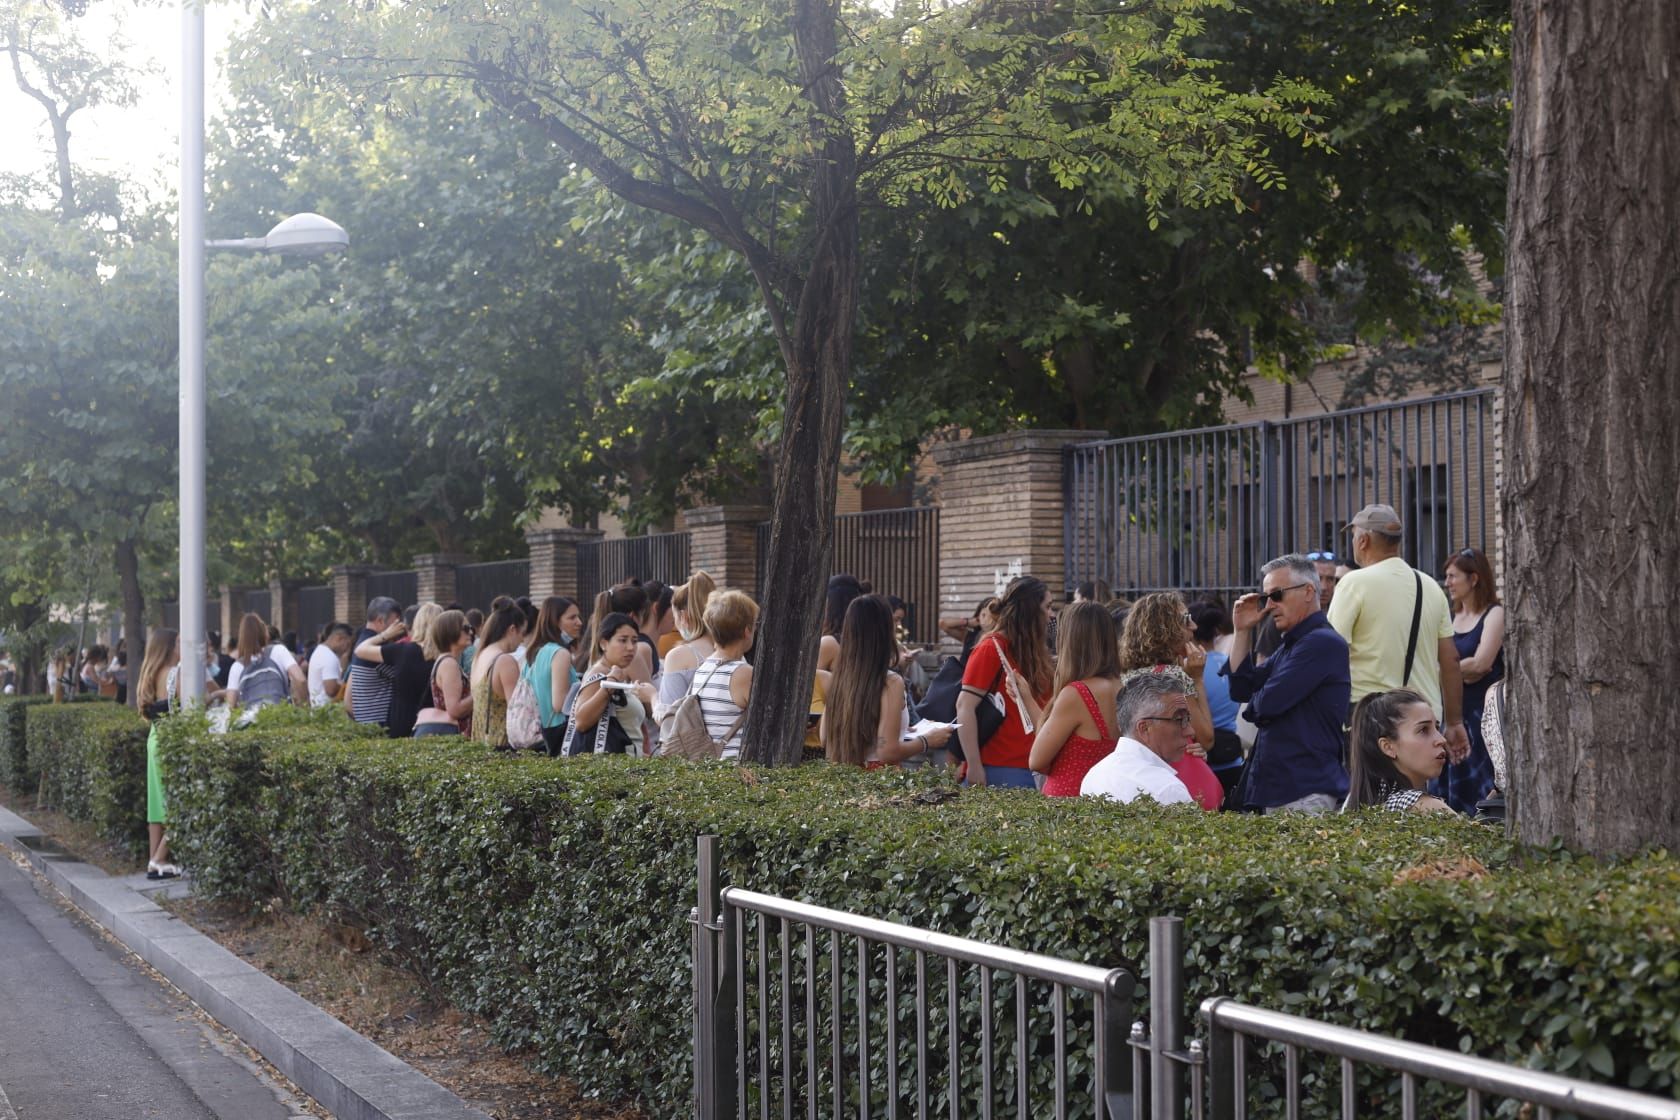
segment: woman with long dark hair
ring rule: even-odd
[[[472,737],[498,750],[510,749],[506,721],[508,703],[519,680],[519,669],[511,653],[522,643],[526,630],[526,616],[518,606],[511,603],[492,612],[484,625],[470,675],[470,690],[472,698]]]
[[[1445,565],[1445,587],[1454,607],[1452,639],[1458,656],[1463,684],[1462,714],[1471,749],[1462,761],[1448,765],[1430,787],[1430,791],[1458,812],[1473,816],[1476,806],[1495,785],[1495,773],[1481,728],[1490,687],[1504,677],[1503,646],[1506,614],[1500,602],[1491,565],[1483,551],[1468,547],[1455,554]]]
[[[834,574],[829,580],[825,593],[822,634],[820,643],[817,667],[819,671],[832,671],[838,660],[845,617],[851,602],[863,594],[861,582],[855,577],[847,573]]]
[[[1082,598],[1063,610],[1059,618],[1059,642],[1053,706],[1036,733],[1029,756],[1029,766],[1034,772],[1047,775],[1042,792],[1048,796],[1078,797],[1086,772],[1115,748],[1119,734],[1114,703],[1121,681],[1116,628],[1109,612],[1100,602]]]
[[[592,629],[592,661],[583,677],[568,719],[569,728],[565,753],[573,755],[589,753],[626,753],[639,756],[644,753],[643,724],[654,697],[652,684],[634,680],[632,664],[640,644],[637,620],[621,612],[608,612]]]
[[[1186,696],[1191,717],[1192,741],[1173,768],[1201,808],[1215,812],[1223,803],[1224,787],[1206,761],[1207,750],[1214,742],[1214,728],[1207,699],[1200,684],[1206,664],[1206,651],[1194,641],[1195,621],[1182,597],[1173,591],[1141,596],[1128,611],[1120,636],[1120,661],[1122,673],[1144,670],[1162,672],[1176,668],[1186,677]]]
[[[527,648],[525,675],[532,685],[547,753],[553,758],[559,755],[564,737],[566,717],[564,707],[566,697],[581,678],[573,659],[573,647],[583,629],[583,620],[577,604],[571,599],[563,596],[548,596],[542,603]]]
[[[1032,789],[1037,786],[1028,764],[1039,709],[1049,701],[1053,684],[1053,665],[1047,639],[1052,600],[1046,584],[1032,576],[1021,576],[1011,583],[1001,598],[997,628],[978,642],[966,665],[956,706],[960,740],[968,784]],[[1003,720],[994,734],[985,743],[979,739],[979,711],[981,703],[1002,704]]]
[[[1425,790],[1428,783],[1439,775],[1447,759],[1447,744],[1430,702],[1410,689],[1399,689],[1365,695],[1354,708],[1350,741],[1350,793],[1343,811],[1375,806],[1398,812],[1454,813],[1451,807]]]
[[[892,667],[899,661],[892,606],[880,595],[862,595],[851,601],[843,621],[838,660],[833,671],[818,732],[828,761],[871,768],[900,762],[943,746],[950,736],[949,727],[911,736],[905,682]]]

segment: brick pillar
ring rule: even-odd
[[[771,515],[766,507],[738,505],[703,507],[686,512],[684,521],[690,535],[690,565],[693,570],[704,570],[713,577],[718,587],[741,589],[760,597],[763,589],[758,586],[759,565],[757,527]]]
[[[348,622],[354,628],[359,628],[365,618],[369,597],[367,591],[367,576],[376,569],[368,565],[341,565],[331,569],[330,573],[334,604],[334,618]]]
[[[1059,601],[1065,592],[1063,448],[1071,444],[1105,438],[1101,432],[1025,430],[981,437],[936,446],[932,453],[940,472],[940,616],[966,616],[984,596],[999,593],[1016,575],[1031,574],[1043,580]]]
[[[269,588],[271,604],[269,622],[283,633],[290,631],[298,631],[300,643],[309,638],[299,630],[301,618],[300,593],[305,581],[293,579],[281,579],[276,577],[269,580]]]
[[[417,603],[434,602],[444,606],[458,599],[457,580],[457,569],[459,565],[471,562],[471,557],[450,553],[419,554],[412,559],[417,573]]]
[[[533,530],[526,533],[530,562],[529,597],[540,603],[545,597],[557,595],[577,599],[579,591],[578,550],[582,544],[602,540],[604,532],[592,529],[560,528]],[[587,618],[590,606],[584,603],[581,608]]]
[[[243,612],[242,608],[244,588],[231,585],[222,585],[220,589],[220,598],[221,602],[219,630],[225,647],[228,641],[237,634],[237,628]]]

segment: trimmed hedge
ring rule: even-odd
[[[252,906],[275,900],[361,925],[462,1007],[490,1018],[502,1045],[535,1048],[541,1065],[607,1097],[637,1097],[657,1116],[683,1114],[690,1090],[689,911],[694,899],[694,836],[720,834],[727,882],[1104,965],[1145,959],[1149,916],[1172,913],[1185,918],[1190,999],[1220,994],[1364,1028],[1656,1092],[1675,1093],[1680,1050],[1680,863],[1662,853],[1605,864],[1557,851],[1521,851],[1484,826],[1376,812],[1334,819],[1216,815],[979,791],[943,798],[922,796],[933,779],[814,766],[776,772],[608,758],[563,761],[498,757],[458,740],[368,740],[313,717],[266,711],[253,730],[216,738],[195,718],[169,719],[159,731],[171,800],[171,846],[195,871],[199,891]]]
[[[108,703],[36,706],[27,715],[27,761],[30,774],[37,775],[39,802],[71,818],[92,824],[101,836],[140,856],[146,851],[145,761],[149,724],[132,709]]]
[[[28,709],[53,703],[51,697],[43,695],[0,697],[0,782],[16,795],[34,793],[38,783],[38,774],[31,769],[28,761],[26,733]],[[71,698],[70,703],[97,702],[100,698],[91,696]]]

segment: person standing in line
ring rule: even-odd
[[[1231,698],[1247,704],[1247,716],[1259,729],[1239,792],[1240,808],[1320,814],[1336,811],[1347,793],[1348,779],[1342,760],[1344,743],[1343,722],[1348,709],[1349,661],[1347,642],[1330,626],[1320,606],[1315,565],[1300,553],[1272,560],[1263,566],[1263,592],[1240,597],[1234,605],[1235,644],[1227,670]],[[1252,629],[1268,617],[1281,636],[1278,648],[1261,663],[1250,647]]]
[[[476,608],[464,611],[464,625],[468,643],[460,658],[460,667],[463,674],[470,674],[473,658],[476,651],[477,634],[482,629],[486,613]]]
[[[422,644],[425,660],[430,664],[429,705],[417,714],[413,734],[415,738],[465,735],[470,733],[472,701],[458,658],[468,645],[464,614],[456,608],[443,611],[432,619]]]
[[[841,573],[830,576],[825,593],[823,620],[817,667],[819,671],[830,672],[838,661],[840,647],[840,640],[846,612],[853,600],[865,593],[859,580],[848,573]]]
[[[542,602],[537,622],[527,646],[527,678],[531,682],[546,751],[551,757],[560,757],[566,725],[565,700],[581,677],[574,665],[572,649],[583,628],[581,613],[573,599],[561,596],[549,596]]]
[[[819,721],[819,737],[828,762],[872,769],[901,763],[943,746],[950,736],[950,727],[941,727],[924,734],[912,734],[907,686],[896,670],[898,644],[891,602],[876,594],[856,597],[848,608],[842,631],[839,659],[832,675],[826,707]]]
[[[1057,660],[1053,702],[1050,711],[1037,730],[1029,756],[1029,768],[1046,777],[1041,791],[1048,797],[1077,797],[1086,773],[1113,750],[1119,733],[1115,702],[1121,678],[1116,627],[1108,610],[1098,601],[1084,597],[1061,612],[1061,650]]]
[[[1446,743],[1429,700],[1414,691],[1403,689],[1365,695],[1354,708],[1350,738],[1351,794],[1343,811],[1379,806],[1389,811],[1446,814],[1455,812],[1444,802],[1427,792],[1427,784],[1439,775],[1447,759]]]
[[[1192,738],[1174,768],[1201,808],[1216,812],[1223,804],[1224,788],[1207,762],[1207,753],[1214,741],[1214,726],[1206,697],[1196,685],[1206,666],[1206,651],[1194,640],[1195,623],[1182,596],[1174,592],[1159,592],[1143,596],[1131,607],[1121,630],[1120,661],[1122,672],[1145,670],[1157,672],[1175,670],[1185,675],[1184,688],[1190,706]]]
[[[1370,693],[1412,687],[1431,702],[1444,729],[1451,762],[1461,761],[1469,754],[1469,741],[1462,715],[1462,680],[1449,603],[1435,578],[1413,568],[1400,555],[1404,526],[1391,506],[1374,504],[1365,506],[1349,524],[1355,560],[1360,567],[1341,581],[1327,618],[1349,646],[1352,703]]]
[[[354,655],[366,661],[377,661],[392,670],[391,691],[384,723],[389,738],[407,738],[412,735],[419,712],[431,704],[431,663],[427,656],[426,636],[431,623],[443,610],[436,602],[427,602],[417,608],[411,623],[399,622],[357,646]]]
[[[1192,715],[1182,673],[1139,670],[1125,675],[1115,698],[1116,721],[1121,733],[1113,750],[1090,768],[1081,780],[1080,796],[1097,797],[1128,803],[1146,796],[1160,805],[1197,804],[1175,768],[1189,744]]]
[[[1307,559],[1313,563],[1319,581],[1320,593],[1320,609],[1327,612],[1330,608],[1339,580],[1340,565],[1334,552],[1325,550],[1306,553]]]
[[[353,631],[349,624],[334,621],[325,628],[319,641],[311,652],[307,665],[307,690],[312,708],[328,707],[342,697],[347,655],[351,649]]]
[[[1477,805],[1495,785],[1495,772],[1481,728],[1489,688],[1504,677],[1503,645],[1505,628],[1505,611],[1499,600],[1491,564],[1481,549],[1465,548],[1449,559],[1445,571],[1446,589],[1454,607],[1452,639],[1457,652],[1463,684],[1463,717],[1470,750],[1463,759],[1448,765],[1430,785],[1430,792],[1460,813],[1474,816]]]
[[[1245,763],[1243,747],[1237,728],[1240,706],[1231,696],[1225,668],[1229,663],[1229,652],[1234,642],[1229,616],[1218,602],[1203,601],[1191,605],[1190,611],[1195,623],[1194,642],[1207,651],[1201,679],[1197,683],[1208,705],[1214,740],[1208,751],[1207,763],[1221,783],[1224,793],[1222,806],[1228,809],[1236,807],[1231,799],[1241,777]]]
[[[715,646],[714,651],[696,668],[688,693],[697,696],[708,734],[716,741],[725,742],[721,758],[728,760],[738,759],[745,728],[744,714],[748,706],[755,670],[744,658],[755,642],[759,607],[745,592],[729,589],[713,595],[707,605],[704,618],[705,627]]]
[[[656,651],[663,665],[670,652],[684,641],[678,625],[675,613],[675,597],[678,587],[663,586],[655,611]]]
[[[498,751],[510,748],[506,724],[507,706],[519,679],[519,669],[511,653],[524,642],[526,614],[512,602],[492,612],[486,622],[470,679],[470,691],[472,699],[472,737]]]
[[[234,660],[224,647],[222,636],[220,632],[212,630],[207,633],[207,650],[214,659],[216,667],[214,679],[217,690],[225,690]]]
[[[381,661],[352,656],[349,681],[351,713],[355,722],[382,725],[388,716],[394,669]],[[402,622],[402,609],[394,599],[381,596],[369,601],[366,613],[366,623],[353,639],[353,649],[382,632]]]
[[[146,817],[149,836],[147,878],[153,880],[179,877],[180,868],[171,862],[166,835],[167,814],[164,787],[157,750],[156,720],[172,711],[178,698],[172,687],[178,678],[180,651],[177,630],[159,628],[151,631],[136,683],[136,698],[142,715],[150,725],[146,755]]]
[[[1022,576],[1012,581],[1001,600],[997,628],[978,642],[965,667],[956,706],[958,735],[966,768],[965,783],[972,786],[994,785],[1003,788],[1036,789],[1036,781],[1028,764],[1039,710],[1050,702],[1054,670],[1047,638],[1052,602],[1048,586],[1033,576]],[[1002,699],[1003,720],[987,742],[979,741],[979,708],[982,703],[994,703],[994,697]]]
[[[654,721],[659,725],[662,739],[671,732],[670,719],[677,705],[688,692],[696,668],[715,648],[704,626],[704,611],[717,586],[708,572],[701,570],[694,573],[686,583],[674,589],[672,601],[672,616],[682,641],[663,657],[663,669],[653,710]]]
[[[269,704],[290,702],[307,703],[307,682],[303,670],[285,647],[268,641],[268,627],[258,615],[248,612],[240,622],[238,655],[230,675],[226,696],[229,705],[252,709]]]

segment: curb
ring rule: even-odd
[[[18,814],[0,808],[0,845],[22,856],[78,908],[187,995],[218,1022],[242,1039],[303,1091],[341,1120],[490,1120],[489,1116],[180,920],[123,882],[92,866],[44,850],[25,841],[45,834]]]

